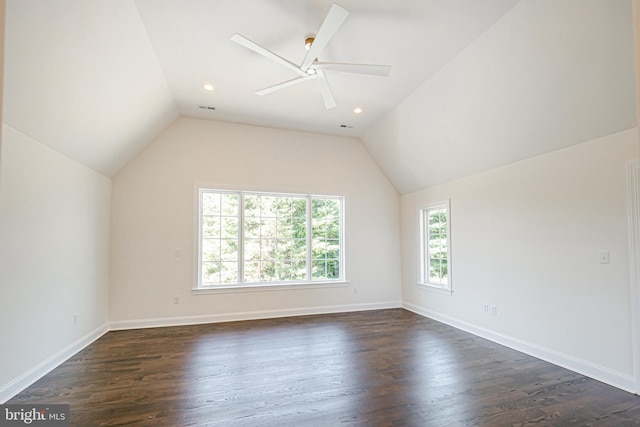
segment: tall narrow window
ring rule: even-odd
[[[338,198],[322,197],[317,197],[312,200],[312,213],[311,217],[312,225],[312,279],[327,279],[334,280],[340,277],[341,265],[341,243],[340,234],[341,200]]]
[[[238,262],[239,228],[239,197],[238,193],[203,192],[200,199],[201,211],[200,229],[201,285],[206,286],[237,283],[239,275]]]
[[[419,213],[420,227],[420,284],[429,286],[451,292],[451,281],[450,274],[451,262],[450,239],[449,201],[439,203],[420,209]]]
[[[332,196],[302,195],[199,189],[199,227],[198,288],[226,287],[235,285],[248,286],[335,281],[344,281],[343,219],[343,197]]]
[[[306,279],[306,229],[307,199],[302,196],[278,196],[254,194],[249,194],[244,197],[244,283],[277,282]]]

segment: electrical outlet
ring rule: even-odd
[[[486,314],[490,313],[489,312],[489,305],[487,304],[483,304],[482,307],[482,312]]]
[[[74,325],[78,325],[79,321],[79,315],[76,313],[74,313],[73,318],[73,323]]]
[[[173,296],[173,304],[179,304],[180,302],[180,297],[178,296]]]
[[[497,306],[495,305],[491,305],[489,308],[489,314],[494,315],[492,316],[497,316]]]

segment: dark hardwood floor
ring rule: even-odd
[[[7,403],[70,403],[72,426],[474,426],[640,426],[640,398],[594,380],[401,309],[179,327],[109,332]]]

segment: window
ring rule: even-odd
[[[199,193],[199,211],[198,288],[208,288],[273,284],[308,283],[334,281],[344,281],[343,217],[343,198],[335,196],[302,195],[215,190],[200,188]]]
[[[428,206],[419,210],[420,232],[420,260],[419,264],[420,268],[419,277],[420,284],[451,293],[451,279],[450,274],[451,264],[449,206],[449,202],[447,201]]]

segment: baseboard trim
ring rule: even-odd
[[[429,318],[510,348],[540,359],[589,377],[623,390],[632,393],[637,393],[638,389],[634,376],[621,373],[553,350],[491,331],[428,309],[404,302],[402,307],[417,314]]]
[[[109,322],[109,330],[120,330],[177,326],[237,321],[267,319],[272,318],[288,317],[323,314],[396,308],[401,308],[403,304],[399,301],[390,301],[390,302],[314,307],[295,309],[269,310],[229,313],[193,316],[173,317],[146,319],[140,319]]]
[[[46,359],[34,367],[0,388],[0,404],[4,403],[31,385],[87,346],[108,332],[108,324],[106,323],[92,331]]]

